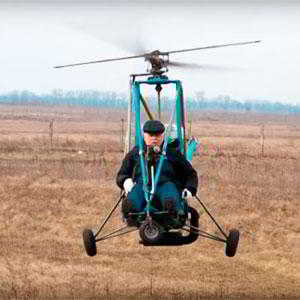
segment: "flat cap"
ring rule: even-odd
[[[150,120],[146,121],[143,127],[143,131],[147,133],[158,133],[160,134],[164,132],[165,128],[163,124],[163,123],[158,120]]]

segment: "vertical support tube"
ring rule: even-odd
[[[125,119],[121,118],[121,125],[122,123],[121,128],[121,147],[124,147],[124,120]]]
[[[176,84],[176,117],[177,135],[178,139],[179,137],[180,143],[180,151],[184,156],[185,154],[185,150],[184,132],[182,132],[182,112],[183,114],[182,107],[182,100],[183,94],[182,87],[180,81],[177,81]]]
[[[140,85],[138,82],[134,82],[132,86],[133,100],[135,105],[136,125],[136,138],[138,145],[140,160],[140,164],[143,180],[143,184],[145,197],[147,202],[149,201],[149,195],[147,190],[148,178],[148,174],[146,174],[145,170],[144,151],[144,147],[143,138],[141,134],[140,113]]]
[[[161,120],[161,100],[160,95],[162,88],[161,84],[157,84],[155,89],[156,89],[158,97],[158,120]]]
[[[160,92],[158,92],[158,120],[161,120],[161,103],[160,96]]]
[[[131,131],[132,113],[132,88],[134,78],[130,78],[129,87],[130,92],[129,97],[128,109],[127,116],[127,133],[124,152],[124,157],[130,151],[131,147]]]
[[[184,155],[188,154],[187,153],[187,146],[186,135],[187,137],[185,118],[186,117],[185,110],[184,100],[183,89],[181,83],[180,84],[180,90],[181,90],[180,94],[180,98],[181,114],[181,124],[183,139]]]

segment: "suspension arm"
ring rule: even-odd
[[[129,230],[122,232],[121,231],[127,228],[128,228],[128,226],[124,226],[126,227],[123,227],[112,232],[97,239],[96,238],[96,242],[102,241],[107,239],[112,238],[119,236],[124,235],[126,234],[137,230],[137,228],[133,228]]]
[[[118,206],[124,196],[124,191],[115,205],[111,210],[103,222],[96,234],[95,233],[95,238],[97,237],[103,228],[104,226],[107,222],[111,216]]]
[[[196,194],[195,197],[206,212],[210,217],[215,224],[226,239],[228,239],[228,236],[226,234],[214,218],[210,213],[203,203],[202,202]]]
[[[186,231],[191,232],[191,230],[190,229],[192,229],[196,231],[198,232],[192,232],[198,234],[200,236],[214,240],[226,243],[226,240],[223,239],[217,236],[213,235],[209,233],[199,229],[199,228],[189,225],[185,225],[185,226],[189,227],[189,229],[184,228],[181,228]]]

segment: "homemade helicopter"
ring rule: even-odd
[[[206,232],[199,227],[199,214],[196,209],[189,205],[188,201],[184,199],[185,215],[179,220],[172,217],[168,211],[161,210],[153,203],[162,165],[166,157],[166,147],[174,147],[191,162],[197,141],[193,138],[188,140],[185,123],[185,111],[182,85],[180,80],[170,80],[165,74],[169,66],[195,68],[202,68],[201,65],[169,61],[170,54],[232,46],[251,44],[261,42],[257,41],[240,42],[164,52],[158,50],[138,55],[93,61],[57,66],[55,68],[71,67],[90,64],[140,58],[144,58],[150,66],[146,73],[130,74],[130,94],[128,106],[127,134],[124,153],[131,151],[132,121],[133,112],[135,117],[135,145],[139,150],[140,163],[142,171],[144,193],[147,204],[143,212],[135,213],[128,213],[127,217],[123,218],[125,225],[122,227],[107,234],[101,234],[104,227],[120,204],[121,204],[123,214],[127,196],[122,192],[120,197],[107,215],[99,228],[95,233],[90,229],[84,229],[83,234],[84,245],[87,255],[94,256],[97,252],[96,243],[111,238],[126,234],[139,229],[140,241],[145,245],[180,245],[193,243],[200,236],[225,243],[225,254],[231,258],[235,255],[239,240],[239,230],[231,229],[227,235],[196,194],[195,198],[220,231],[222,237]],[[162,151],[152,150],[145,154],[141,122],[141,103],[149,119],[155,119],[140,91],[142,85],[154,86],[157,93],[157,119],[161,120],[161,92],[164,85],[175,85],[176,91],[176,97],[174,107],[171,113],[170,120],[166,128],[164,139],[164,145]],[[154,155],[159,157],[158,164],[154,170]],[[136,80],[137,77],[148,77],[144,80]],[[151,187],[148,183],[151,176]]]

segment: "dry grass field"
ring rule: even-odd
[[[87,228],[97,228],[120,194],[114,180],[123,156],[121,144],[121,118],[126,118],[126,111],[117,112],[79,108],[0,105],[0,299],[43,299],[47,298],[98,299],[300,299],[300,116],[272,116],[252,114],[236,114],[205,112],[193,114],[192,134],[201,140],[200,155],[194,157],[193,164],[199,174],[200,182],[198,194],[227,232],[231,228],[238,228],[242,234],[236,257],[225,257],[223,244],[206,239],[200,238],[193,244],[175,247],[149,247],[139,244],[138,232],[98,243],[98,255],[90,258],[85,254],[82,241],[82,229]],[[206,215],[202,213],[200,220],[201,227],[212,232],[218,232]],[[111,221],[112,228],[122,224],[119,210]],[[261,152],[261,124],[264,124],[265,143],[263,156]],[[52,146],[49,134],[49,122],[54,119]],[[202,211],[196,201],[190,204]]]

